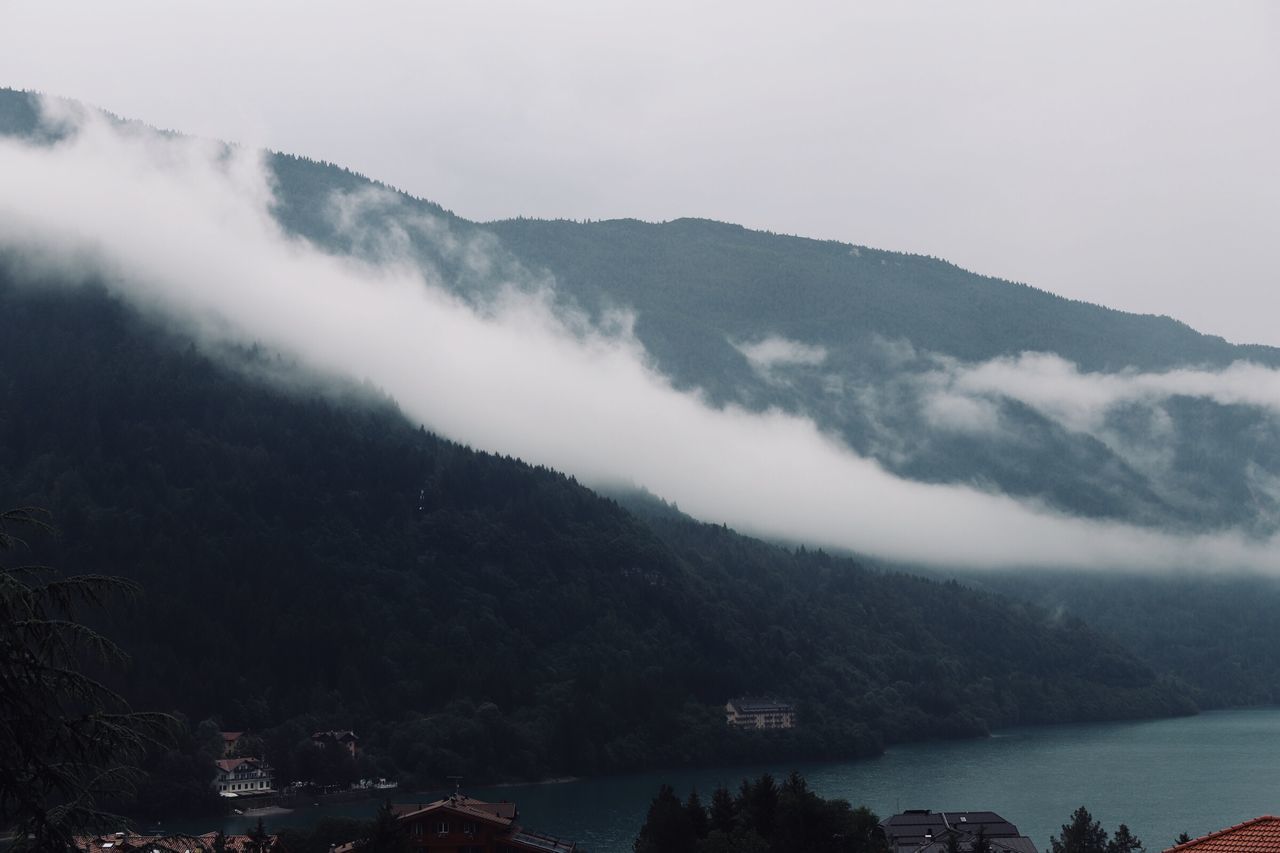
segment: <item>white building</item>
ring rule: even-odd
[[[795,725],[795,710],[792,704],[773,699],[764,699],[742,698],[728,701],[725,707],[727,723],[731,726],[750,729],[792,729]]]
[[[232,758],[215,761],[218,770],[214,784],[217,791],[224,796],[235,796],[266,793],[273,791],[272,770],[265,762],[255,758]]]

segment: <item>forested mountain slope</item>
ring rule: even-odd
[[[960,586],[865,570],[850,560],[781,549],[681,518],[642,520],[562,475],[445,442],[422,431],[369,389],[261,382],[245,374],[291,375],[267,353],[241,350],[215,362],[181,335],[158,327],[94,286],[18,285],[0,273],[0,504],[49,506],[63,535],[43,557],[68,571],[95,570],[135,577],[146,591],[140,605],[114,612],[110,628],[136,656],[123,689],[141,706],[178,709],[198,719],[215,714],[229,727],[267,731],[285,773],[290,749],[314,726],[355,726],[386,766],[420,781],[462,771],[472,778],[591,772],[767,755],[849,755],[875,750],[884,740],[978,733],[1004,723],[1175,713],[1192,708],[1185,694],[1076,621],[1054,623],[1040,610]],[[792,737],[759,740],[726,732],[717,706],[739,693],[773,693],[797,700],[805,726]]]
[[[1278,368],[1280,352],[1270,347],[1234,345],[1168,318],[1127,314],[968,272],[941,260],[841,243],[770,234],[707,220],[574,222],[524,219],[478,224],[333,165],[274,153],[267,161],[275,180],[275,215],[287,229],[333,251],[415,262],[455,292],[472,298],[508,283],[549,287],[557,300],[598,319],[613,310],[633,313],[634,333],[657,367],[682,387],[700,387],[712,402],[801,413],[899,476],[927,482],[964,483],[1043,503],[1062,512],[1182,531],[1207,531],[1231,527],[1266,536],[1280,529],[1280,429],[1272,412],[1237,394],[1213,395],[1214,377],[1237,361]],[[0,90],[0,133],[49,137],[30,95]],[[1164,375],[1173,370],[1199,371],[1193,381]]]
[[[976,586],[1030,601],[1063,618],[1080,618],[1108,636],[1118,640],[1159,672],[1174,674],[1193,688],[1197,703],[1206,708],[1251,705],[1275,705],[1280,699],[1280,581],[1275,578],[1252,575],[1214,575],[1138,576],[1125,574],[1093,576],[1065,573],[1001,574],[966,579]]]

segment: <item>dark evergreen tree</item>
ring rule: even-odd
[[[1094,820],[1086,808],[1082,805],[1072,814],[1070,822],[1062,826],[1061,836],[1050,837],[1050,853],[1107,853],[1108,834],[1098,822]]]
[[[764,773],[754,782],[743,779],[737,804],[740,817],[746,827],[753,830],[766,840],[771,840],[777,813],[779,794],[775,781],[770,773]]]
[[[409,838],[407,829],[397,818],[389,798],[380,807],[360,850],[370,853],[402,853],[409,850]]]
[[[970,853],[992,853],[992,846],[991,841],[987,838],[984,825],[979,827],[972,837]]]
[[[722,786],[716,788],[713,794],[710,811],[710,820],[711,828],[723,833],[727,836],[732,834],[737,825],[737,808],[732,795],[726,787]]]
[[[133,594],[137,587],[121,578],[98,575],[58,576],[46,566],[0,563],[0,825],[14,829],[17,848],[63,849],[76,833],[101,828],[120,819],[100,808],[103,799],[133,790],[142,774],[138,767],[149,745],[162,743],[172,721],[163,715],[134,713],[122,698],[85,671],[89,664],[99,667],[125,663],[127,657],[115,643],[77,619],[79,608],[103,606],[109,599]],[[39,511],[25,509],[0,512],[0,557],[6,557],[27,546],[15,530],[21,527],[36,533],[49,531]]]
[[[1144,848],[1141,841],[1133,835],[1127,825],[1122,823],[1111,838],[1107,845],[1107,853],[1144,853]]]
[[[698,840],[695,835],[686,810],[670,785],[663,784],[650,804],[645,821],[633,845],[635,853],[694,853]]]
[[[245,853],[271,853],[275,848],[274,840],[265,828],[262,818],[259,818],[255,826],[248,832],[244,847]]]
[[[710,829],[710,825],[707,810],[702,805],[695,787],[690,793],[685,804],[685,810],[690,829],[695,838],[700,839],[705,838]]]

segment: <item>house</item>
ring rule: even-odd
[[[162,836],[144,835],[134,832],[118,832],[113,834],[90,836],[79,836],[74,839],[74,850],[78,853],[117,853],[133,851],[140,853],[151,853],[156,850],[190,853],[213,853],[218,833],[209,833],[198,835],[175,834]],[[229,853],[239,853],[250,850],[251,838],[247,835],[229,835],[222,837],[225,843],[223,849]],[[268,842],[273,845],[277,839],[271,835]]]
[[[981,830],[994,853],[1039,853],[1031,839],[1021,834],[1015,825],[991,811],[963,811],[935,812],[928,810],[908,810],[884,820],[880,824],[891,853],[947,853],[949,836],[954,835],[961,851],[972,850],[973,839]]]
[[[229,758],[234,755],[236,745],[239,740],[244,734],[244,732],[232,732],[224,731],[220,733],[223,743],[223,757]]]
[[[219,794],[228,797],[268,793],[273,790],[273,771],[263,760],[255,758],[231,758],[216,760],[217,772],[214,783]]]
[[[790,729],[795,727],[795,710],[792,704],[774,699],[760,698],[742,698],[728,701],[725,706],[727,724],[734,727],[746,729]]]
[[[341,746],[349,751],[352,758],[357,756],[359,738],[354,732],[350,731],[331,730],[312,733],[311,739],[313,744],[318,747],[323,747],[333,745]]]
[[[1168,848],[1164,853],[1236,853],[1280,853],[1280,817],[1265,815]]]
[[[400,804],[394,807],[398,821],[407,828],[410,849],[417,851],[430,850],[463,853],[577,853],[578,848],[575,842],[537,832],[520,826],[517,804],[507,802],[491,803],[477,800],[460,793],[425,805]],[[361,849],[358,841],[336,848],[335,853],[355,853]]]

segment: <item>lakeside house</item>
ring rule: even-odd
[[[1264,815],[1168,848],[1163,853],[1230,853],[1280,853],[1280,817]]]
[[[531,830],[518,824],[519,813],[515,803],[507,802],[491,803],[475,799],[460,793],[428,804],[400,804],[393,806],[398,821],[408,829],[409,847],[414,850],[463,851],[470,853],[576,853],[579,849],[575,842]],[[355,853],[362,849],[359,841],[336,847],[335,853]]]
[[[216,761],[217,772],[214,782],[214,786],[220,795],[227,797],[269,793],[273,791],[273,770],[265,761],[255,758],[225,758]]]
[[[1021,834],[1015,825],[991,811],[961,811],[935,812],[928,810],[908,810],[880,822],[880,827],[892,853],[947,853],[950,838],[954,836],[960,851],[972,851],[974,839],[980,831],[995,853],[1038,853],[1037,848],[1030,838]]]
[[[353,759],[357,756],[359,738],[353,731],[345,730],[318,731],[311,735],[312,742],[316,747],[340,746],[346,749]]]
[[[161,836],[140,834],[130,831],[111,834],[77,837],[74,841],[75,853],[118,853],[132,851],[150,853],[155,850],[180,851],[187,853],[214,853],[217,849],[218,833],[214,832],[197,835],[175,834]],[[228,853],[238,853],[253,850],[253,839],[247,835],[222,835],[222,849]],[[266,843],[274,845],[277,838],[269,835]]]
[[[769,730],[794,728],[796,715],[794,706],[787,702],[769,698],[741,698],[731,700],[725,704],[726,720],[727,724],[734,727],[746,729],[762,729]]]

